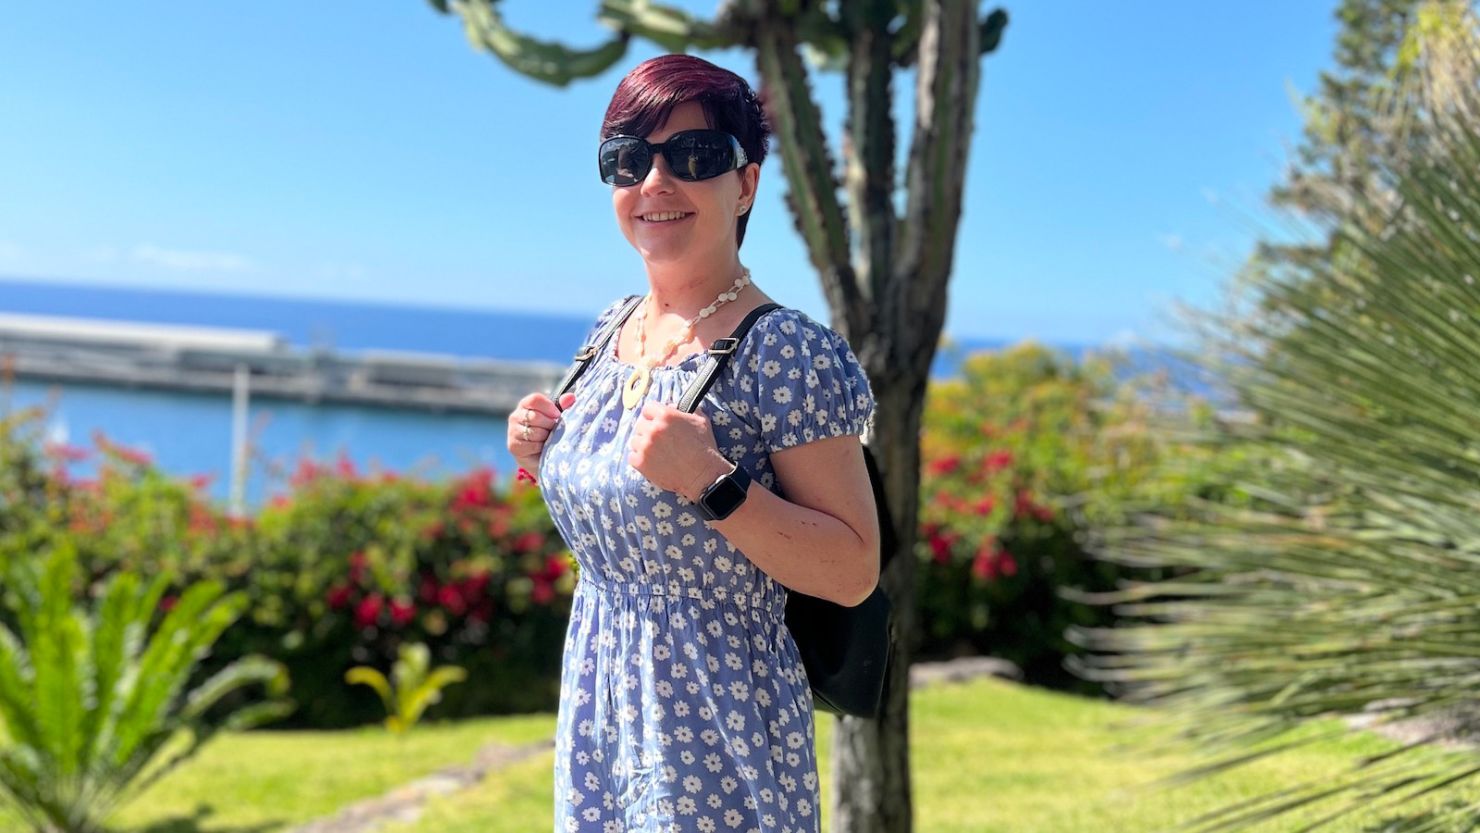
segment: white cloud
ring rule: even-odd
[[[253,264],[243,255],[227,252],[189,251],[185,250],[169,249],[146,243],[135,246],[131,254],[132,260],[145,264],[180,271],[246,272],[251,270]]]
[[[1184,248],[1185,242],[1181,235],[1170,233],[1160,235],[1160,240],[1166,248],[1174,252],[1181,252]]]

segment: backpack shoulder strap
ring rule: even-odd
[[[559,399],[573,387],[575,383],[586,370],[592,361],[605,347],[612,336],[621,326],[641,301],[644,296],[634,295],[626,298],[617,313],[574,357],[574,361],[553,393],[552,398],[558,407]]]
[[[781,308],[780,304],[768,303],[757,307],[749,313],[729,336],[715,340],[708,351],[708,359],[694,380],[685,391],[678,405],[678,410],[691,414],[717,379],[719,374],[746,334],[761,317],[770,312]]]

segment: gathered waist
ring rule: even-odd
[[[778,622],[784,620],[787,592],[783,586],[773,581],[766,581],[758,591],[739,591],[720,585],[702,586],[690,585],[675,581],[614,581],[582,570],[576,589],[577,593],[584,591],[608,597],[625,597],[631,599],[649,599],[656,596],[665,599],[689,599],[698,601],[709,607],[725,604],[746,612],[757,621],[767,619]]]

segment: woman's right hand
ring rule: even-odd
[[[525,396],[508,418],[507,446],[519,466],[532,473],[537,472],[544,446],[554,426],[561,419],[561,411],[572,406],[575,400],[574,393],[567,393],[561,397],[559,408],[546,394],[536,392]]]

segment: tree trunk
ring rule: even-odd
[[[859,277],[859,291],[829,295],[856,297],[855,309],[834,309],[834,326],[851,342],[868,372],[877,404],[873,437],[868,438],[884,480],[892,552],[884,552],[880,583],[893,604],[893,656],[886,682],[880,719],[840,718],[833,745],[832,829],[841,833],[910,833],[914,828],[909,746],[909,669],[917,626],[915,545],[919,502],[920,431],[928,379],[945,316],[947,286],[953,262],[983,44],[974,1],[927,0],[923,4],[919,44],[914,131],[907,168],[907,204],[902,219],[894,214],[894,131],[888,75],[878,73],[878,61],[887,60],[888,46],[879,44],[889,16],[870,19],[872,7],[855,13],[849,38],[855,49],[849,69],[849,122],[845,145],[854,262],[848,273]],[[860,29],[879,24],[874,38]]]
[[[906,833],[914,828],[909,748],[909,667],[912,660],[911,636],[916,630],[914,531],[918,522],[919,440],[924,382],[912,387],[902,385],[876,388],[876,430],[870,440],[889,499],[889,518],[895,530],[893,552],[883,554],[885,562],[880,581],[893,604],[893,653],[885,683],[883,714],[879,720],[847,717],[839,719],[833,740],[833,774],[829,805],[832,809],[831,829],[843,833]]]

